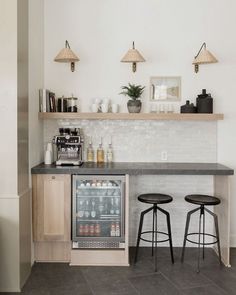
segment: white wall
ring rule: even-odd
[[[236,117],[236,102],[234,96],[234,79],[236,72],[236,60],[235,56],[236,48],[235,30],[236,20],[235,16],[236,2],[232,0],[200,0],[196,1],[182,0],[178,1],[164,0],[119,0],[90,0],[86,1],[78,0],[51,0],[45,2],[45,56],[44,60],[45,72],[45,86],[55,91],[58,96],[64,95],[68,97],[72,93],[80,98],[82,111],[88,111],[92,99],[96,97],[107,97],[121,104],[121,111],[126,111],[126,99],[118,95],[121,86],[129,82],[141,83],[147,87],[143,100],[144,106],[143,111],[148,110],[148,89],[150,76],[163,75],[182,75],[182,103],[187,99],[194,101],[201,88],[207,88],[214,98],[215,112],[225,112],[225,121],[219,123],[218,142],[218,161],[236,169],[235,151],[236,147],[236,141],[233,137]],[[76,73],[70,73],[69,65],[56,63],[52,60],[63,46],[66,39],[70,42],[71,47],[79,56],[81,60],[76,66]],[[219,60],[218,64],[200,66],[200,72],[196,75],[191,64],[194,56],[204,41]],[[138,65],[138,70],[136,74],[131,73],[130,65],[122,64],[120,60],[131,45],[133,40],[146,59],[146,63]],[[233,197],[236,192],[236,176],[232,178],[232,214],[236,210],[236,202]],[[232,215],[232,245],[236,247],[236,218]]]
[[[0,195],[2,196],[11,194],[15,195],[17,192],[17,153],[16,149],[17,141],[17,119],[16,115],[17,111],[17,13],[16,0],[1,0],[0,19],[0,38],[4,41],[1,46],[0,63],[0,79],[1,83],[0,92],[0,124],[4,127],[2,131],[2,136],[7,144],[1,144],[0,163],[1,161],[0,174]]]
[[[1,83],[0,92],[0,123],[2,127],[2,138],[4,138],[5,144],[1,144],[0,153],[0,241],[0,291],[19,291],[19,199],[17,193],[17,0],[1,0],[0,5],[0,39],[2,39],[0,53],[0,79]]]

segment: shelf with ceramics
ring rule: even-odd
[[[57,112],[39,112],[38,117],[43,120],[54,120],[52,119],[61,120],[66,119],[89,120],[155,120],[159,121],[164,120],[187,121],[215,121],[224,119],[224,115],[219,113],[215,114],[193,113],[90,113],[88,112],[84,113],[80,112],[76,113],[72,113],[65,112],[67,113]]]

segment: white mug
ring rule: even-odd
[[[102,113],[107,113],[109,108],[107,103],[102,103],[101,105],[101,109]]]
[[[112,113],[118,113],[119,105],[117,104],[112,104]]]
[[[91,106],[91,109],[93,113],[97,113],[99,109],[99,105],[97,103],[93,103]]]
[[[47,165],[53,164],[52,163],[52,152],[48,150],[45,151],[44,159],[44,163]]]

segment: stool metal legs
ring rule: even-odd
[[[200,252],[201,248],[200,250],[201,240],[201,223],[202,215],[205,220],[204,207],[205,206],[201,206],[200,209],[199,224],[199,231],[198,246],[198,257],[197,272],[201,271],[200,270]],[[205,233],[203,229],[203,240],[204,238]],[[203,243],[203,254],[204,252],[204,241]]]
[[[140,241],[142,230],[144,215],[152,210],[153,210],[153,208],[154,206],[150,208],[145,210],[146,211],[142,211],[140,216],[140,220],[138,233],[137,240],[135,255],[134,263],[138,262],[137,261],[138,252]]]
[[[206,208],[205,209],[209,214],[213,216],[215,225],[216,236],[217,240],[218,253],[219,259],[219,263],[222,264],[221,255],[220,243],[219,230],[218,223],[218,219],[217,215],[212,212]]]
[[[192,210],[187,213],[187,217],[186,222],[185,231],[183,245],[182,251],[181,262],[185,261],[184,260],[185,250],[187,238],[189,226],[191,215],[196,212],[200,210],[200,208],[195,208],[197,209]]]
[[[172,240],[171,227],[170,220],[170,216],[169,212],[166,211],[159,207],[157,207],[158,210],[162,212],[162,213],[166,215],[167,223],[168,233],[169,237],[169,241],[170,251],[172,263],[174,263],[174,258],[173,251]]]
[[[150,208],[146,210],[141,212],[140,219],[138,234],[137,239],[135,255],[134,262],[135,264],[137,261],[138,253],[140,241],[141,240],[147,241],[152,243],[152,257],[154,254],[155,264],[155,273],[157,270],[157,243],[169,241],[171,257],[172,263],[174,263],[174,259],[172,243],[171,227],[170,220],[170,216],[168,212],[159,207],[155,204]],[[166,215],[167,222],[168,234],[163,232],[158,231],[157,224],[157,210],[158,210]],[[153,216],[152,231],[144,232],[142,232],[142,231],[144,216],[146,214],[153,210]],[[152,233],[152,240],[147,240],[143,238],[141,238],[141,235],[145,233]],[[157,234],[160,233],[168,236],[168,239],[167,239],[160,241],[157,240]]]
[[[219,261],[221,265],[222,264],[221,259],[220,240],[219,236],[218,219],[217,215],[212,212],[206,208],[204,207],[206,206],[202,205],[200,207],[188,212],[187,215],[185,230],[183,246],[182,251],[181,262],[183,262],[185,253],[186,241],[193,243],[198,245],[198,253],[197,272],[201,271],[200,270],[200,247],[202,244],[203,248],[203,260],[205,257],[205,245],[217,244],[218,248]],[[205,233],[205,211],[209,213],[212,217],[213,216],[214,220],[216,235],[208,234]],[[199,223],[199,229],[198,233],[188,233],[191,215],[200,210]],[[211,243],[205,243],[205,236],[207,235],[212,237],[216,239],[216,241]],[[189,234],[190,235],[195,235],[197,234],[198,236],[198,242],[195,242],[188,239]],[[201,236],[203,236],[203,241],[201,244]],[[202,226],[202,218],[203,220],[203,227]],[[203,229],[201,233],[201,228],[204,228]]]
[[[157,207],[155,204],[153,209],[154,211],[154,218],[155,222],[154,220],[155,230],[155,258],[154,256],[155,262],[155,268],[154,270],[156,273],[157,269]]]

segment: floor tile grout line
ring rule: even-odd
[[[129,279],[126,279],[130,286],[133,288],[136,293],[140,295],[140,293],[135,286],[131,283]]]
[[[174,283],[164,274],[160,271],[160,274],[174,287],[179,291],[183,290],[181,289]]]
[[[89,282],[82,270],[80,270],[82,274],[82,275],[86,282],[90,291],[91,291],[92,295],[96,295],[93,290],[92,287],[91,287]]]
[[[212,280],[205,275],[204,273],[200,272],[203,277],[204,277],[212,283],[212,285],[213,285],[218,288],[218,289],[223,291],[227,294],[229,293],[224,289],[218,285]],[[190,266],[191,266],[188,262],[187,264]]]
[[[157,275],[161,274],[159,270],[158,272],[152,272],[146,273],[142,273],[134,275],[130,275],[128,279],[137,278],[147,276],[153,275],[157,274]]]
[[[181,289],[182,291],[186,291],[188,290],[200,288],[213,286],[217,288],[219,291],[225,293],[222,295],[230,295],[227,291],[217,285],[213,283],[214,284],[204,285],[206,286],[201,286],[186,288]]]

